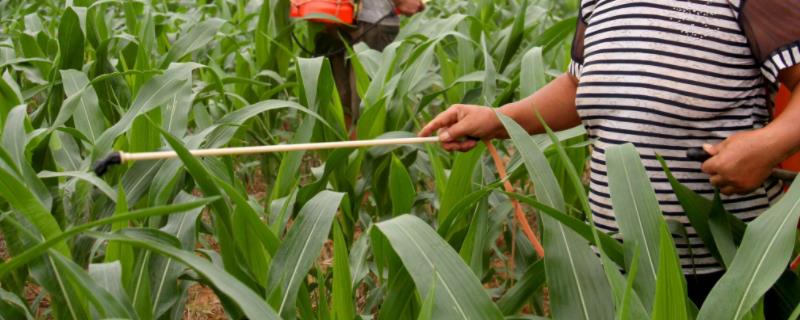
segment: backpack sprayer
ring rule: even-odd
[[[353,24],[355,16],[355,4],[350,0],[291,0],[290,17],[306,19],[310,21],[327,24]],[[325,16],[330,16],[339,20],[335,20]]]

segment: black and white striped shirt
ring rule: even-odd
[[[610,233],[619,232],[609,195],[605,152],[610,146],[625,143],[633,143],[639,152],[649,175],[664,215],[686,225],[688,241],[680,237],[675,240],[685,273],[708,273],[721,269],[691,226],[655,156],[661,154],[679,180],[702,195],[713,197],[713,189],[709,182],[709,177],[700,170],[701,164],[685,159],[686,149],[707,143],[716,144],[735,133],[765,126],[770,117],[767,84],[774,83],[779,70],[800,63],[800,40],[775,52],[763,63],[757,62],[740,21],[740,1],[722,0],[583,0],[582,5],[582,55],[580,60],[574,58],[569,71],[578,78],[577,110],[592,140],[590,200],[596,226]],[[750,195],[723,197],[726,209],[744,221],[752,221],[782,194],[782,183],[770,180]]]

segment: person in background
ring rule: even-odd
[[[555,131],[583,124],[592,142],[589,199],[595,224],[607,233],[617,233],[619,228],[610,199],[605,152],[612,146],[631,142],[640,154],[665,216],[689,227],[688,220],[656,158],[657,153],[662,155],[679,180],[700,194],[713,198],[715,187],[722,191],[726,209],[745,222],[753,220],[781,196],[783,185],[769,176],[772,169],[800,148],[800,0],[733,1],[729,0],[682,1],[627,0],[623,1],[582,0],[569,70],[533,95],[495,110],[512,118],[533,135],[545,131],[536,116],[538,112]],[[490,107],[455,104],[433,119],[418,135],[425,136],[438,132],[445,149],[465,151],[474,147],[477,141],[461,139],[468,136],[482,139],[505,138],[509,135]],[[687,228],[688,240],[675,239],[691,297],[699,306],[722,274],[722,269],[692,228]],[[780,82],[793,93],[782,116],[771,119],[773,93]],[[702,146],[712,157],[703,164],[686,159],[687,149]]]
[[[346,122],[349,127],[353,127],[357,123],[360,107],[360,99],[357,94],[355,76],[351,65],[347,57],[348,53],[341,42],[342,37],[352,46],[362,41],[372,49],[381,51],[397,37],[400,25],[400,15],[411,16],[426,9],[423,0],[362,0],[358,3],[359,7],[356,19],[357,23],[356,28],[342,27],[320,33],[316,40],[316,55],[323,55],[329,58],[338,91],[347,120]]]

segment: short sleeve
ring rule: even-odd
[[[740,16],[742,26],[752,49],[754,56],[761,67],[764,76],[770,83],[777,83],[778,75],[781,70],[800,64],[800,0],[749,0],[742,4]]]
[[[584,58],[584,41],[586,29],[591,16],[598,0],[582,0],[579,14],[577,18],[577,24],[575,34],[572,45],[571,60],[568,72],[579,79],[583,68]]]

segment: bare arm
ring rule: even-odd
[[[580,124],[580,119],[577,113],[575,103],[577,87],[577,80],[571,75],[565,74],[560,76],[532,95],[521,100],[501,107],[498,111],[512,118],[531,134],[542,133],[544,130],[535,113],[540,113],[549,126],[555,130],[561,130],[570,128]],[[502,124],[494,113],[494,109],[482,106],[466,105],[453,105],[435,118],[420,131],[419,136],[428,136],[438,131],[441,140],[445,149],[464,151],[471,149],[476,145],[476,141],[461,139],[465,137],[473,137],[481,139],[507,138],[508,134]]]
[[[500,108],[500,112],[510,117],[516,121],[531,134],[544,133],[544,128],[536,115],[537,111],[552,129],[557,131],[571,128],[579,125],[581,121],[576,110],[575,101],[578,81],[573,75],[563,74],[535,93],[519,101],[508,104]],[[509,133],[501,126],[493,138],[507,138]]]

